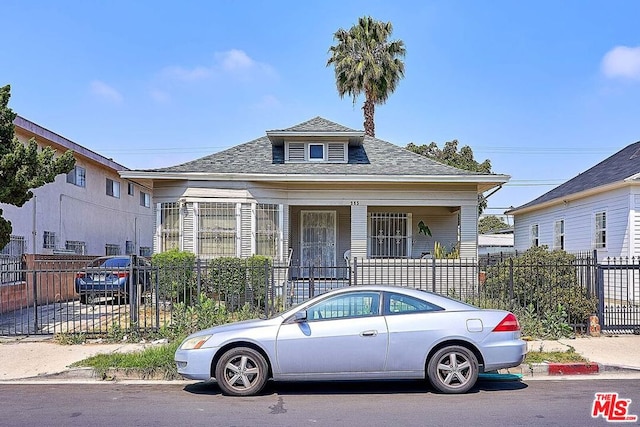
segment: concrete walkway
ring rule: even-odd
[[[49,338],[35,337],[9,338],[0,338],[0,381],[12,381],[24,379],[37,379],[77,377],[78,371],[84,371],[84,378],[91,378],[91,372],[69,367],[74,363],[100,353],[127,352],[138,351],[155,344],[150,343],[130,344],[108,344],[98,343],[75,345],[61,345]],[[612,336],[604,335],[600,337],[583,337],[553,341],[529,341],[528,351],[567,351],[571,348],[594,364],[602,365],[602,371],[627,370],[640,376],[640,335],[622,335]]]

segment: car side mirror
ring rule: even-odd
[[[297,323],[305,322],[307,319],[307,312],[306,310],[303,310],[296,312],[294,315],[293,321]]]

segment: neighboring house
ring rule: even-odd
[[[525,250],[533,246],[547,245],[551,249],[562,249],[572,253],[597,250],[599,260],[605,257],[636,256],[640,255],[640,141],[628,146],[586,171],[530,202],[507,212],[514,216],[515,238],[514,244],[517,251]]]
[[[514,231],[512,226],[506,229],[478,235],[478,255],[486,255],[502,253],[510,253],[514,252]]]
[[[72,253],[88,255],[133,254],[151,255],[154,217],[151,205],[151,189],[120,178],[118,171],[127,169],[121,165],[17,115],[14,121],[16,137],[23,143],[34,137],[40,147],[50,146],[60,153],[72,149],[76,162],[75,169],[68,174],[56,177],[55,181],[33,190],[35,196],[22,207],[0,204],[4,217],[12,222],[12,241],[0,252],[6,255]]]
[[[420,258],[432,254],[435,240],[448,248],[458,246],[461,258],[477,258],[478,194],[501,185],[510,179],[505,175],[476,173],[446,166],[400,147],[322,118],[318,117],[286,129],[267,131],[264,136],[221,152],[175,166],[150,170],[125,170],[120,172],[121,177],[153,189],[156,218],[154,251],[161,252],[173,248],[190,251],[202,258],[229,256],[247,257],[256,254],[265,255],[285,263],[290,256],[294,265],[325,267],[343,266],[354,258],[366,260]],[[432,236],[419,233],[419,222],[429,227]]]

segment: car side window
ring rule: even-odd
[[[385,309],[385,314],[393,315],[398,314],[418,313],[443,310],[442,308],[436,305],[420,299],[405,295],[393,293],[388,293],[386,298]]]
[[[377,292],[351,292],[349,293],[335,296],[326,300],[321,301],[307,309],[307,320],[317,320],[375,316],[380,315],[380,294]]]

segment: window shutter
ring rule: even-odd
[[[347,161],[346,154],[346,144],[342,143],[328,143],[328,162],[343,162]]]
[[[304,143],[288,143],[288,156],[287,160],[293,162],[300,161],[300,162],[305,160],[305,147]]]

